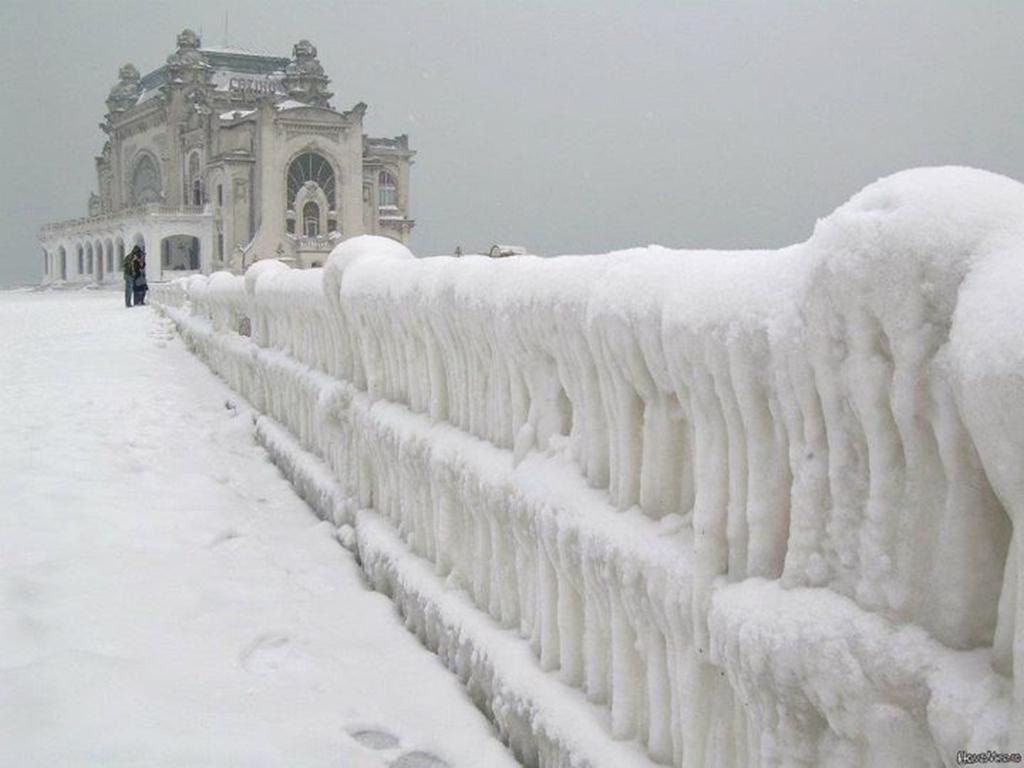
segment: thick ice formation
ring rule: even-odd
[[[401,245],[372,237],[352,238],[336,248],[325,270],[293,271],[258,263],[243,279],[220,274],[153,291],[201,356],[259,409],[283,424],[331,468],[345,498],[333,501],[337,522],[354,522],[354,509],[371,507],[393,525],[408,547],[468,591],[477,607],[525,638],[543,666],[608,709],[613,736],[640,741],[654,759],[678,765],[768,765],[953,764],[956,749],[1002,749],[1024,745],[1024,681],[1013,670],[1024,663],[1024,587],[1016,525],[1024,515],[1024,185],[969,168],[906,171],[871,185],[818,224],[808,242],[778,251],[688,252],[652,247],[589,257],[416,259]],[[235,333],[250,320],[252,341]]]

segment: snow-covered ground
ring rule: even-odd
[[[390,601],[366,587],[352,556],[336,542],[332,525],[318,521],[253,441],[253,422],[229,390],[189,353],[150,309],[124,310],[117,292],[0,293],[0,679],[0,766],[160,765],[175,766],[498,766],[515,764],[452,675],[403,628]]]

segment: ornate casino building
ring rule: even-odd
[[[147,249],[147,275],[152,282],[194,272],[242,271],[257,259],[280,258],[298,267],[320,266],[338,241],[358,234],[379,234],[407,243],[414,222],[409,216],[409,173],[413,155],[406,136],[374,139],[363,134],[364,103],[340,112],[332,106],[329,83],[312,44],[304,39],[294,46],[291,58],[260,55],[239,49],[202,46],[199,36],[187,29],[177,36],[177,49],[162,66],[141,77],[134,65],[124,64],[106,102],[108,111],[101,126],[108,138],[96,163],[97,191],[90,195],[87,217],[45,225],[39,232],[44,251],[44,282],[106,282],[120,280],[120,259],[136,243]]]

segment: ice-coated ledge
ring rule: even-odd
[[[1012,180],[968,168],[906,171],[871,185],[818,224],[808,242],[777,251],[689,252],[652,247],[590,257],[415,259],[402,245],[378,238],[353,238],[336,248],[325,270],[293,271],[271,263],[256,264],[244,279],[220,274],[153,291],[198,353],[261,411],[282,423],[306,450],[323,459],[341,489],[341,509],[374,508],[413,552],[468,592],[477,608],[524,637],[542,666],[607,709],[611,735],[643,743],[652,757],[679,765],[826,764],[952,764],[955,749],[1003,749],[1024,743],[1024,684],[1013,671],[1024,659],[1024,595],[1015,525],[1024,513],[1024,321],[1024,187]]]

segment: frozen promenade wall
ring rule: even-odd
[[[405,546],[531,650],[541,668],[603,709],[613,738],[637,742],[652,760],[675,765],[953,765],[957,750],[1024,750],[1024,541],[1018,527],[1024,522],[1024,185],[970,168],[908,170],[871,185],[817,225],[809,241],[777,251],[673,251],[655,246],[596,256],[416,259],[398,243],[364,236],[340,244],[323,270],[298,271],[263,261],[241,276],[198,277],[153,291],[197,353],[258,409],[286,427],[305,450],[323,459],[340,492],[319,507],[339,523],[358,521],[357,509],[374,509]],[[363,566],[377,585],[394,596],[412,626],[445,657],[458,655],[458,639],[446,638],[421,595],[357,529]],[[524,745],[548,726],[521,713],[502,727],[527,762],[551,761]],[[503,726],[500,690],[483,704]]]

